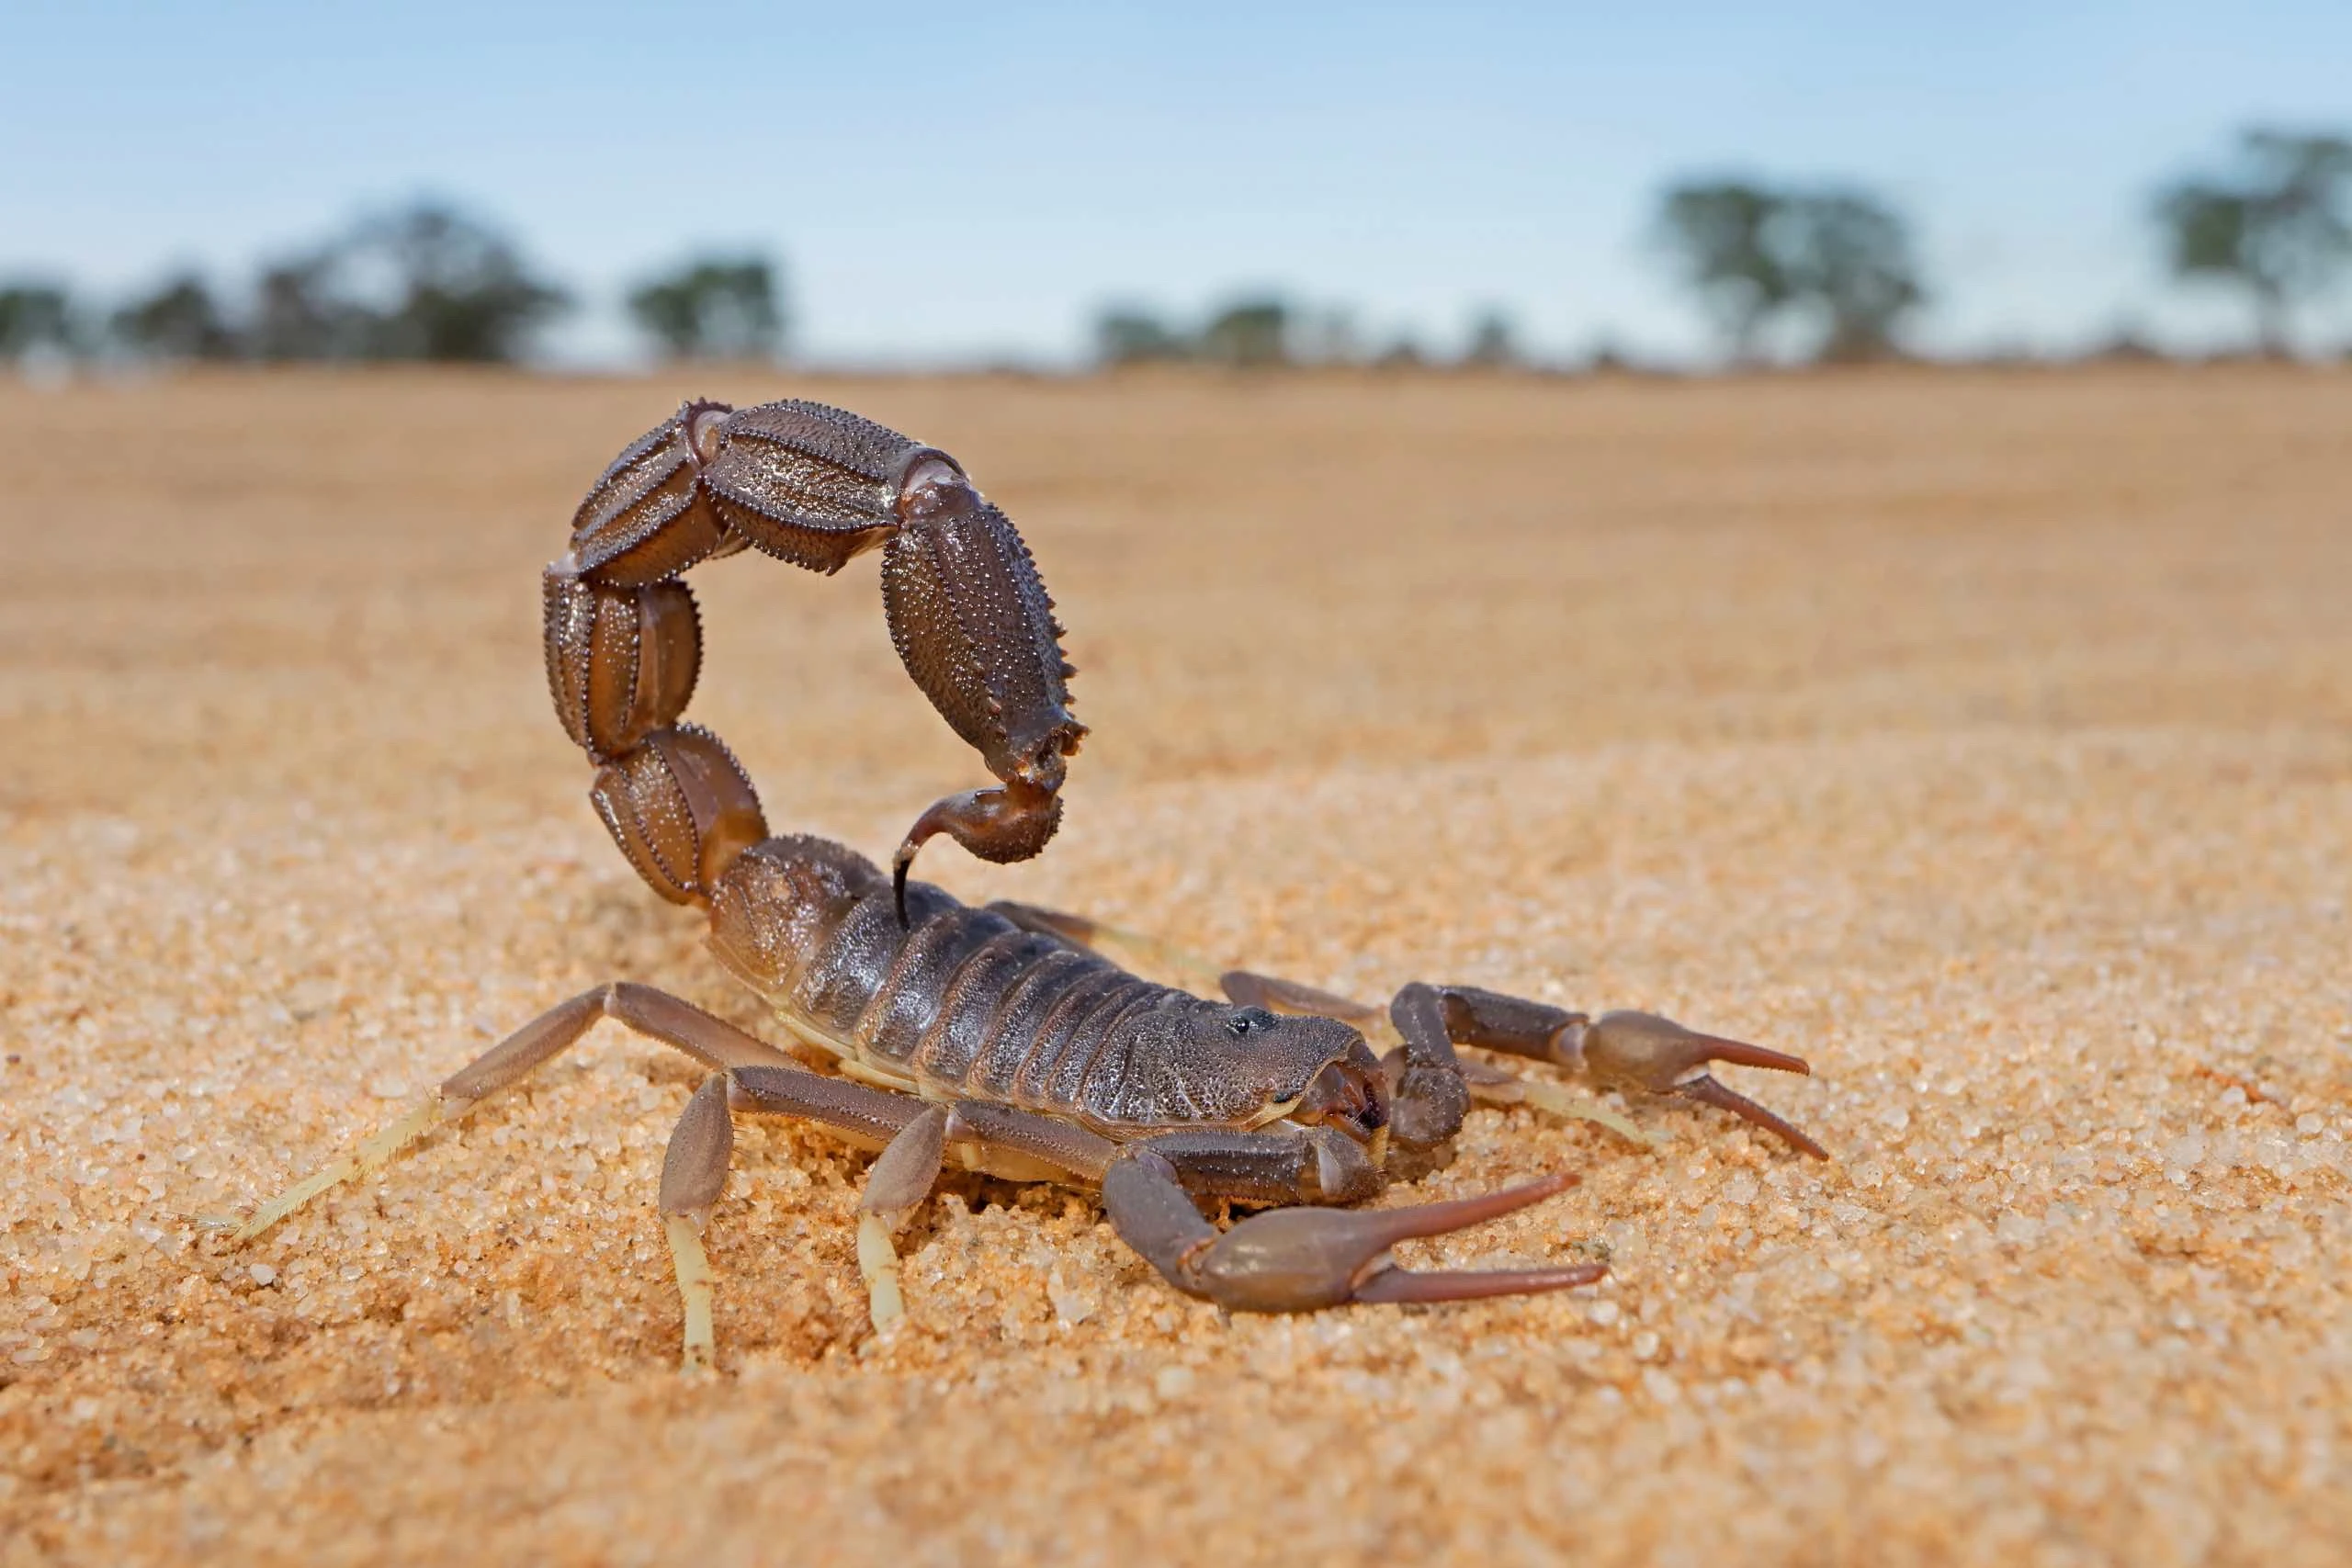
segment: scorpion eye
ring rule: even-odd
[[[1237,1037],[1243,1037],[1254,1032],[1270,1028],[1276,1022],[1275,1015],[1263,1009],[1252,1007],[1238,1010],[1229,1017],[1225,1024],[1227,1032]]]

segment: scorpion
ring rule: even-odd
[[[1457,1048],[1525,1058],[1631,1095],[1672,1096],[1736,1114],[1815,1158],[1822,1145],[1709,1073],[1713,1062],[1807,1074],[1804,1059],[1633,1011],[1580,1013],[1465,985],[1408,984],[1381,1010],[1297,983],[1238,969],[1217,976],[1215,998],[1145,979],[1112,958],[1145,940],[1080,917],[1008,901],[973,908],[908,874],[920,847],[941,833],[990,862],[1035,857],[1057,830],[1068,763],[1088,731],[1071,716],[1062,626],[1022,535],[947,453],[831,406],[790,400],[745,409],[695,400],[621,452],[576,510],[569,550],[543,574],[548,687],[564,728],[597,768],[590,799],[615,842],[655,894],[707,913],[710,952],[768,1006],[786,1036],[833,1061],[832,1074],[661,989],[616,980],[564,1001],[507,1036],[381,1131],[251,1213],[232,1239],[247,1242],[329,1189],[372,1174],[424,1134],[514,1085],[608,1018],[684,1054],[706,1070],[667,1143],[657,1200],[683,1306],[684,1369],[714,1365],[713,1277],[701,1235],[728,1179],[737,1114],[797,1116],[876,1152],[858,1202],[856,1256],[877,1330],[905,1314],[894,1236],[947,1168],[1096,1192],[1114,1231],[1174,1289],[1235,1312],[1297,1312],[1350,1303],[1420,1303],[1569,1289],[1601,1279],[1605,1263],[1464,1271],[1409,1271],[1389,1257],[1400,1240],[1447,1234],[1549,1198],[1577,1179],[1566,1173],[1468,1198],[1380,1210],[1354,1206],[1443,1162],[1474,1098],[1585,1115],[1643,1140],[1624,1119]],[[942,797],[904,835],[888,874],[850,848],[808,835],[772,836],[746,773],[713,733],[681,719],[699,675],[702,634],[684,570],[748,547],[828,575],[876,547],[888,629],[910,677],[999,783]],[[1218,1206],[1250,1211],[1220,1230]]]

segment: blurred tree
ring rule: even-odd
[[[45,351],[61,355],[77,347],[76,318],[70,294],[63,287],[40,281],[27,280],[0,286],[0,363],[13,363]]]
[[[1819,361],[1849,361],[1884,357],[1899,352],[1896,335],[1902,322],[1925,299],[1907,223],[1894,208],[1874,196],[1856,190],[1778,188],[1743,180],[1688,181],[1668,188],[1654,228],[1657,242],[1676,259],[1683,280],[1719,325],[1732,363],[1750,366],[1761,358],[1765,335],[1778,318],[1801,308],[1816,317],[1821,330],[1810,355]]]
[[[1198,335],[1198,354],[1202,359],[1232,367],[1255,368],[1283,365],[1291,362],[1289,333],[1292,313],[1289,305],[1275,298],[1238,300],[1215,314]]]
[[[2186,177],[2161,189],[2154,205],[2173,274],[2185,280],[2211,277],[2245,289],[2254,309],[2259,346],[2267,355],[2283,357],[2290,350],[2292,309],[2327,294],[2352,267],[2352,137],[2255,130],[2242,133],[2232,169],[2218,178]]]
[[[669,275],[650,280],[629,294],[626,304],[634,321],[673,358],[695,360],[761,360],[777,357],[784,346],[786,326],[775,267],[764,257],[750,256],[735,259],[707,257],[695,259]]]
[[[267,362],[299,362],[351,359],[368,356],[381,323],[367,308],[344,295],[337,288],[337,254],[331,249],[266,266],[257,283],[254,315],[248,330],[248,348],[254,356]]]
[[[1796,299],[1796,284],[1789,274],[1784,244],[1776,243],[1771,230],[1786,207],[1786,197],[1744,180],[1686,181],[1667,189],[1655,223],[1655,239],[1678,264],[1684,283],[1699,295],[1702,307],[1715,318],[1734,364],[1751,365],[1759,357],[1762,335],[1773,319]]]
[[[148,357],[182,360],[233,358],[241,349],[238,335],[227,321],[200,276],[189,272],[169,279],[150,295],[124,305],[114,313],[109,325],[113,338],[136,354]]]
[[[1509,318],[1498,310],[1489,309],[1482,313],[1475,322],[1463,362],[1466,366],[1484,368],[1506,368],[1519,365],[1521,361],[1515,331]]]
[[[508,363],[523,357],[532,330],[568,303],[560,291],[530,275],[512,243],[496,231],[445,205],[427,201],[361,223],[325,247],[266,268],[259,283],[250,345],[257,357],[277,361],[361,359]]]
[[[446,205],[428,200],[360,226],[343,260],[356,272],[379,267],[389,273],[393,303],[376,317],[369,357],[447,362],[511,363],[522,357],[531,331],[569,302],[561,291],[528,274],[513,244],[498,231]]]
[[[1814,306],[1822,315],[1824,331],[1814,356],[1820,361],[1848,363],[1886,358],[1901,353],[1894,334],[1902,321],[1926,299],[1912,254],[1908,226],[1895,210],[1867,193],[1830,190],[1784,198],[1784,211],[1775,226],[1784,233],[1789,254],[1783,264],[1795,297]]]
[[[1109,367],[1181,360],[1191,356],[1193,345],[1186,336],[1149,311],[1135,307],[1113,307],[1102,311],[1096,320],[1094,333],[1097,358]]]

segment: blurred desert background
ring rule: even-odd
[[[1460,372],[831,378],[749,367],[571,380],[496,370],[217,371],[0,388],[0,1537],[9,1562],[899,1562],[1220,1560],[2336,1562],[2352,1550],[2352,984],[2351,373],[2254,365],[2021,370],[1884,368],[1698,379]],[[1582,1007],[1642,1006],[1810,1055],[1815,1079],[1742,1078],[1838,1153],[1813,1165],[1722,1119],[1636,1106],[1660,1152],[1520,1109],[1475,1111],[1452,1167],[1392,1202],[1573,1168],[1583,1186],[1505,1223],[1408,1250],[1409,1260],[1609,1258],[1593,1290],[1451,1308],[1234,1319],[1165,1289],[1080,1195],[954,1180],[903,1237],[910,1321],[876,1338],[852,1255],[860,1155],[791,1123],[751,1122],[713,1225],[722,1374],[687,1382],[653,1190],[689,1066],[608,1024],[517,1093],[239,1252],[191,1219],[276,1190],[551,1001],[613,976],[665,985],[756,1028],[759,1014],[622,863],[583,800],[588,773],[547,709],[536,576],[603,463],[687,393],[831,400],[952,449],[1026,531],[1069,625],[1086,744],[1062,837],[1034,864],[993,869],[937,848],[926,870],[958,891],[1079,908],[1201,952],[1369,997],[1414,977],[1472,981]],[[710,649],[693,712],[744,756],[778,828],[822,830],[880,855],[920,806],[979,772],[904,679],[866,560],[827,581],[748,556],[698,570]]]

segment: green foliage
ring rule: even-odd
[[[1286,364],[1291,360],[1289,334],[1292,314],[1289,305],[1276,298],[1238,300],[1214,314],[1198,337],[1197,355],[1204,361],[1238,368],[1258,368]]]
[[[1096,354],[1101,362],[1111,367],[1181,360],[1191,357],[1194,347],[1189,336],[1145,309],[1116,306],[1099,314],[1094,328]]]
[[[1779,224],[1786,231],[1790,280],[1795,299],[1811,301],[1824,318],[1824,331],[1815,356],[1822,361],[1848,363],[1891,357],[1900,353],[1894,333],[1903,317],[1924,300],[1905,223],[1894,210],[1865,193],[1828,191],[1795,197]]]
[[[1144,308],[1112,306],[1096,316],[1093,332],[1098,360],[1107,367],[1183,362],[1251,370],[1281,367],[1364,367],[1392,370],[1418,368],[1432,362],[1409,337],[1395,338],[1379,349],[1367,346],[1352,313],[1343,308],[1305,309],[1276,296],[1244,298],[1213,310],[1195,330]],[[1486,367],[1513,367],[1524,363],[1514,325],[1501,310],[1488,309],[1476,318],[1461,365]]]
[[[567,302],[561,291],[528,275],[513,245],[498,231],[447,206],[426,202],[367,223],[356,232],[340,260],[354,275],[388,274],[390,280],[390,308],[366,310],[368,358],[505,364],[521,358],[532,329]]]
[[[245,335],[250,355],[271,363],[347,360],[369,357],[373,326],[368,310],[339,293],[335,279],[336,257],[330,250],[283,262],[265,269],[258,281],[254,312]]]
[[[117,309],[109,323],[112,338],[131,352],[144,357],[181,360],[218,360],[236,357],[242,348],[237,332],[232,327],[201,277],[190,272],[170,278],[151,294]]]
[[[1776,322],[1795,312],[1810,317],[1815,331],[1809,355],[1818,361],[1855,361],[1899,355],[1898,329],[1926,298],[1906,221],[1891,205],[1865,191],[1844,188],[1778,188],[1741,179],[1683,182],[1665,191],[1654,227],[1655,239],[1675,262],[1679,275],[1715,321],[1735,363],[1752,363],[1760,357],[1765,335]]]
[[[1680,184],[1665,192],[1655,225],[1655,239],[1676,263],[1684,284],[1700,296],[1702,305],[1716,319],[1735,362],[1750,363],[1758,355],[1763,331],[1797,296],[1783,256],[1770,232],[1790,198],[1747,181],[1727,179]]]
[[[1159,362],[1188,361],[1253,369],[1298,363],[1293,340],[1298,316],[1291,305],[1278,298],[1263,297],[1238,300],[1213,312],[1197,331],[1188,332],[1143,309],[1123,306],[1106,310],[1096,319],[1094,333],[1098,359],[1111,367]]]
[[[2231,167],[2221,175],[2181,178],[2158,191],[2153,207],[2170,271],[2181,280],[2217,280],[2244,289],[2252,303],[2262,350],[2276,356],[2288,351],[2291,310],[2324,297],[2352,272],[2352,137],[2255,130],[2242,133]]]
[[[28,280],[0,286],[0,363],[14,363],[43,350],[62,355],[74,348],[77,339],[75,314],[70,294],[62,287],[40,281]]]
[[[568,303],[561,291],[532,276],[511,242],[495,229],[445,204],[427,201],[361,223],[317,250],[267,266],[258,281],[253,316],[243,334],[248,353],[265,361],[404,361],[511,363],[524,357],[536,327]]]
[[[785,344],[785,321],[775,268],[766,258],[698,258],[631,291],[627,302],[631,318],[670,357],[687,360],[767,359],[778,356]]]

